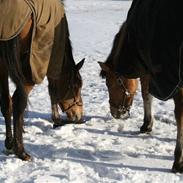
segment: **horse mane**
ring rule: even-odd
[[[63,62],[65,62],[62,64],[66,65],[65,64],[67,65],[68,63],[72,65],[72,66],[75,65],[75,64],[72,52],[72,46],[70,38],[69,27],[68,29],[68,24],[67,19],[65,14],[63,18],[64,23],[63,25],[65,28],[65,50]]]
[[[66,43],[65,48],[64,63],[62,64],[67,65],[67,68],[72,71],[71,73],[71,78],[75,77],[73,76],[72,75],[74,75],[76,70],[75,67],[76,64],[75,63],[73,55],[72,43],[71,43],[69,30],[68,23],[66,16],[65,14],[64,19],[65,23],[66,35]],[[81,87],[82,83],[82,80],[80,74],[77,74],[76,72],[77,77],[76,78],[78,79],[75,79],[75,85],[77,85],[77,87]]]
[[[126,21],[125,21],[120,28],[120,29],[117,34],[116,34],[114,39],[112,48],[110,53],[105,62],[105,64],[107,64],[110,68],[114,69],[117,64],[118,63],[120,59],[119,56],[120,58],[120,53],[122,49],[123,45],[123,42],[126,35]],[[101,69],[100,76],[103,78],[107,77],[106,76],[106,72],[102,70]]]

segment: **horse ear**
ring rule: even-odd
[[[76,70],[78,70],[79,71],[83,65],[85,60],[85,58],[83,58],[76,66]]]
[[[110,68],[107,66],[108,65],[102,62],[98,62],[98,63],[103,71],[108,72],[110,71]]]

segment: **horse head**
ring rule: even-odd
[[[83,114],[83,104],[81,94],[82,83],[82,79],[80,74],[79,71],[83,65],[84,63],[84,59],[81,61],[76,65],[75,65],[73,70],[69,81],[67,81],[66,85],[67,87],[65,91],[65,96],[60,100],[59,105],[62,110],[62,112],[64,112],[67,114],[68,120],[73,121],[79,122],[82,118]]]
[[[122,76],[121,76],[113,70],[112,66],[108,65],[105,63],[99,62],[99,64],[102,70],[101,72],[101,76],[106,79],[106,84],[108,89],[109,95],[109,97],[110,111],[113,117],[117,119],[121,118],[123,119],[129,117],[130,112],[130,108],[132,104],[135,93],[136,93],[137,87],[138,84],[136,79],[128,79]]]

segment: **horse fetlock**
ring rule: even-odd
[[[149,125],[143,124],[141,128],[140,129],[140,133],[150,133],[152,130],[152,125]]]
[[[152,131],[153,121],[152,119],[144,119],[144,122],[140,129],[140,133],[150,133]]]
[[[6,149],[10,150],[13,149],[13,138],[11,137],[7,137],[5,140],[5,145]]]
[[[23,142],[20,141],[15,138],[14,139],[14,145],[13,143],[14,147],[13,145],[14,154],[20,159],[24,161],[28,161],[32,158],[31,157],[27,152],[26,154],[24,147]]]

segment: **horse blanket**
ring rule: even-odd
[[[183,86],[183,67],[182,63],[183,55],[183,20],[182,22],[183,13],[182,9],[183,5],[183,1],[181,0],[171,1],[173,0],[133,0],[131,7],[128,13],[126,23],[127,29],[127,33],[126,38],[124,41],[124,50],[121,54],[121,68],[124,68],[124,70],[120,70],[121,74],[125,75],[130,78],[136,77],[140,77],[145,74],[149,73],[151,75],[150,86],[150,93],[154,96],[162,100],[166,100],[173,97],[173,96],[179,88]],[[134,65],[136,69],[133,68]]]
[[[0,0],[0,40],[4,41],[12,39],[18,35],[22,30],[26,23],[32,16],[33,22],[32,39],[30,47],[30,56],[29,58],[32,75],[32,79],[35,84],[41,83],[46,75],[52,78],[57,79],[61,73],[61,69],[63,61],[65,49],[65,22],[63,19],[65,17],[63,4],[62,4],[61,0]]]

